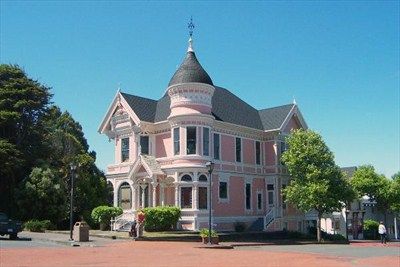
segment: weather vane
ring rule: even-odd
[[[189,34],[191,38],[193,34],[193,28],[194,30],[195,26],[193,23],[193,20],[191,16],[190,22],[188,24]]]

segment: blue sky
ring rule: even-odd
[[[108,2],[76,1],[4,1],[0,1],[0,63],[20,64],[30,76],[53,88],[54,102],[64,110],[68,110],[82,125],[91,148],[97,152],[97,164],[102,169],[114,161],[113,143],[96,131],[120,83],[122,91],[155,99],[162,96],[171,77],[183,58],[187,47],[187,22],[192,14],[196,26],[194,33],[194,47],[200,62],[210,75],[216,85],[225,87],[256,108],[264,108],[291,103],[294,96],[310,128],[322,134],[340,166],[371,164],[380,172],[390,176],[400,169],[399,112],[400,92],[399,33],[399,1],[337,1],[315,2],[307,1],[285,2],[141,2],[119,1]]]

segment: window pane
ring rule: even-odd
[[[261,151],[260,142],[258,141],[256,141],[256,164],[260,164],[261,162]]]
[[[214,159],[215,159],[219,160],[220,158],[220,136],[219,134],[215,134],[213,135],[214,147]]]
[[[220,182],[219,185],[219,198],[223,199],[227,199],[227,182]]]
[[[191,176],[186,174],[187,175],[182,176],[181,181],[190,182],[192,181],[192,177]]]
[[[141,154],[148,155],[149,153],[149,136],[140,136],[140,142],[141,150]]]
[[[201,176],[197,179],[201,182],[207,182],[207,176],[203,174],[204,175],[199,175]]]
[[[121,141],[121,161],[124,162],[129,160],[129,138],[123,138]]]
[[[187,154],[196,154],[196,127],[187,127]]]
[[[251,209],[251,184],[246,184],[246,209]]]
[[[267,186],[267,190],[274,190],[274,185],[272,184],[268,184]]]
[[[262,209],[262,194],[260,193],[258,193],[257,198],[257,207],[258,209]]]
[[[181,190],[181,208],[192,208],[192,187],[182,187]]]
[[[237,162],[241,162],[241,138],[236,138],[236,160]]]
[[[204,126],[203,131],[203,155],[205,156],[209,156],[209,128],[205,128]]]
[[[179,128],[175,128],[173,129],[174,151],[174,155],[178,155],[180,152],[180,135]]]
[[[274,193],[273,191],[269,191],[268,194],[268,203],[269,205],[273,205],[274,203]]]
[[[207,187],[199,187],[198,196],[199,205],[199,209],[207,209]]]

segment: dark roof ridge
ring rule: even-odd
[[[156,100],[149,98],[136,95],[122,92],[121,90],[120,92],[123,96],[125,95],[127,96],[140,98],[144,100],[149,100],[157,102],[159,100]]]
[[[261,112],[262,111],[274,109],[280,108],[288,106],[293,106],[296,104],[291,103],[290,104],[286,104],[272,107],[266,108],[264,108],[259,110],[257,110]]]

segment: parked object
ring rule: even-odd
[[[81,242],[88,242],[89,240],[89,226],[85,223],[87,222],[76,222],[74,226],[73,235],[73,237],[74,241]]]
[[[134,239],[138,238],[137,237],[137,224],[136,220],[132,223],[131,228],[129,234],[129,236],[133,238]]]
[[[8,218],[8,216],[4,213],[0,213],[0,236],[9,235],[10,240],[11,239],[16,239],[18,234],[18,233],[22,231],[22,222],[13,220]]]

